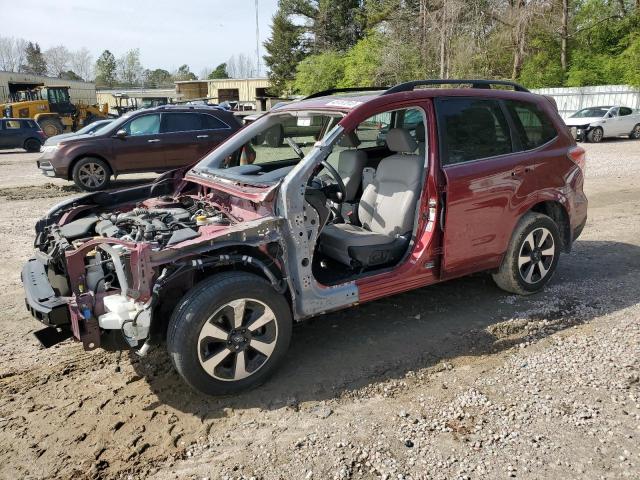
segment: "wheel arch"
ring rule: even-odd
[[[34,140],[37,141],[41,146],[43,143],[38,137],[32,136],[28,136],[30,137],[25,138],[23,142],[23,147],[27,148],[26,147],[26,143],[30,140]]]
[[[548,216],[557,224],[561,235],[562,249],[565,252],[570,252],[572,243],[571,234],[571,227],[568,212],[565,206],[559,200],[545,200],[537,203],[527,211],[540,213]]]
[[[94,158],[99,159],[105,162],[109,168],[113,176],[117,174],[108,159],[103,156],[98,154],[88,153],[83,153],[75,156],[69,164],[67,175],[67,180],[73,180],[73,171],[77,163],[81,160],[85,158]]]

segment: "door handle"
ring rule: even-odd
[[[532,170],[531,169],[530,167],[517,167],[511,172],[511,176],[513,177],[528,173]]]
[[[197,138],[209,138],[209,135],[197,135],[196,139]]]
[[[160,142],[160,139],[151,139],[147,141],[149,142],[147,143],[155,143]]]

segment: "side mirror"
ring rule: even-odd
[[[127,134],[126,130],[122,129],[121,129],[116,132],[115,137],[122,139],[126,138],[128,134]]]

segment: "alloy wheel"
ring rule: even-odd
[[[217,310],[203,325],[198,340],[198,358],[202,367],[208,375],[223,381],[237,381],[249,377],[265,365],[275,349],[278,335],[277,323],[274,313],[266,304],[254,299],[237,299],[229,302]]]
[[[602,129],[598,128],[594,130],[592,137],[593,141],[596,142],[596,143],[601,141],[603,137],[603,133]]]
[[[554,260],[555,252],[555,245],[553,236],[547,228],[539,227],[528,234],[520,248],[518,259],[518,269],[521,277],[527,284],[534,284],[540,282],[548,275]]]
[[[106,181],[107,175],[105,170],[100,164],[90,162],[81,166],[78,171],[78,178],[81,184],[86,187],[91,188],[101,187]]]
[[[635,126],[632,132],[632,138],[636,139],[640,139],[640,124],[639,124]]]

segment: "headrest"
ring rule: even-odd
[[[389,130],[386,136],[386,142],[390,151],[401,153],[411,153],[415,151],[418,146],[416,142],[411,136],[407,130],[399,128],[394,128]]]
[[[339,146],[347,148],[354,148],[358,147],[361,143],[356,133],[353,131],[343,134],[343,135],[338,142]]]
[[[416,125],[415,130],[415,138],[416,142],[420,143],[425,141],[425,127],[423,122],[420,122]]]

